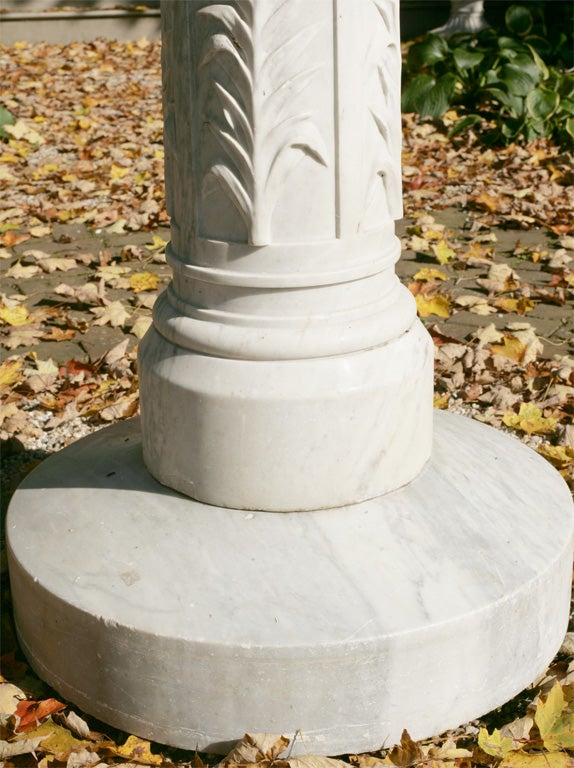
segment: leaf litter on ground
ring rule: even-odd
[[[0,439],[32,453],[44,437],[72,424],[56,447],[107,423],[138,413],[136,345],[149,325],[159,282],[145,264],[165,262],[166,241],[154,230],[169,223],[164,202],[160,44],[143,40],[125,43],[98,40],[86,43],[0,46],[4,106],[14,117],[0,145],[0,263],[8,263],[5,276],[18,280],[24,293],[0,296],[1,343],[10,354],[0,365]],[[510,322],[502,329],[479,319],[497,313],[527,316],[538,303],[567,304],[573,292],[572,158],[546,140],[494,151],[479,143],[472,131],[449,140],[446,135],[457,115],[447,113],[439,122],[403,115],[405,214],[413,223],[404,242],[425,260],[408,284],[436,345],[435,405],[464,413],[522,438],[555,466],[572,485],[574,481],[574,360],[567,356],[542,357],[542,344],[532,324]],[[350,763],[361,768],[389,765],[429,768],[574,768],[572,732],[574,679],[573,638],[543,678],[498,712],[418,744],[405,732],[400,742],[366,755],[347,755],[343,760],[290,752],[300,735],[247,735],[224,759],[183,753],[94,723],[60,701],[35,677],[21,657],[11,627],[12,649],[3,657],[0,684],[0,759],[5,767],[84,768],[116,766],[276,766],[280,768],[333,768]],[[528,285],[511,266],[496,259],[494,225],[527,231],[536,225],[548,228],[559,246],[552,251],[517,245],[513,255],[541,266],[551,277],[544,287]],[[60,362],[39,358],[33,347],[46,339],[64,341],[85,333],[89,323],[119,328],[127,337],[98,359]],[[112,237],[149,230],[147,243],[126,242],[115,256],[108,250],[53,254],[33,245],[63,224],[80,224]],[[51,306],[26,306],[26,282],[42,275],[62,274]],[[477,316],[477,331],[466,341],[448,337],[432,319],[447,319],[463,309]],[[471,240],[463,244],[428,212],[454,206],[467,212]],[[469,268],[482,270],[471,285],[459,290],[449,271]],[[80,267],[86,272],[82,282],[65,283]],[[130,302],[110,295],[109,291],[124,291]]]

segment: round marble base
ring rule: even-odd
[[[117,424],[82,440],[42,463],[16,492],[9,511],[8,528],[10,571],[17,624],[23,648],[36,671],[65,697],[102,720],[146,738],[185,748],[222,752],[245,732],[301,733],[308,752],[331,754],[372,750],[397,741],[404,727],[417,739],[443,731],[497,707],[528,685],[549,663],[564,637],[569,609],[574,523],[570,494],[561,478],[543,459],[516,440],[473,421],[441,412],[436,414],[434,456],[418,478],[404,488],[371,501],[338,509],[293,513],[248,512],[203,505],[157,484],[143,467],[138,420]]]

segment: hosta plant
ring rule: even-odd
[[[566,38],[562,32],[552,41],[541,19],[527,6],[512,5],[505,14],[505,30],[487,29],[477,34],[459,33],[447,39],[432,33],[410,47],[406,62],[402,101],[402,110],[437,119],[453,107],[461,116],[449,132],[454,135],[474,126],[487,126],[482,136],[491,142],[507,144],[513,141],[531,141],[540,137],[552,137],[560,143],[570,144],[574,138],[574,76],[559,60]]]

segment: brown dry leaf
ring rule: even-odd
[[[27,234],[18,233],[12,230],[8,230],[2,235],[0,235],[0,242],[3,246],[8,247],[12,247],[21,243],[29,239],[31,235]]]
[[[504,333],[503,344],[496,344],[491,346],[491,353],[501,355],[519,363],[524,362],[526,353],[526,346],[519,339],[512,335]]]
[[[492,323],[487,326],[478,329],[474,334],[474,338],[478,340],[480,348],[485,346],[503,340],[503,333],[497,330],[494,324]]]
[[[493,294],[506,292],[514,290],[518,287],[520,280],[518,275],[508,264],[502,263],[495,263],[490,267],[487,278],[478,278],[476,281],[477,284],[487,290],[489,294]]]
[[[104,408],[100,411],[101,418],[106,421],[115,421],[120,419],[129,418],[137,413],[139,402],[139,392],[134,392],[126,396],[119,398],[111,405]]]
[[[393,747],[389,753],[389,757],[393,764],[402,768],[410,768],[410,766],[414,766],[422,761],[424,757],[422,750],[418,744],[414,742],[406,730],[403,730],[400,744]]]
[[[12,327],[8,333],[3,338],[1,344],[9,350],[15,349],[20,346],[25,346],[30,347],[36,345],[44,335],[45,331],[39,323],[26,324],[28,325]]]
[[[0,685],[0,713],[4,714],[13,715],[16,711],[19,703],[27,698],[25,693],[19,688],[17,686],[7,682],[2,682]]]
[[[307,754],[289,758],[280,762],[291,768],[348,768],[348,763],[337,759],[319,755],[311,755]]]
[[[18,414],[18,416],[21,412],[15,402],[9,402],[7,403],[0,404],[0,427],[6,428],[5,422],[11,419]],[[5,710],[0,710],[1,713]]]
[[[73,258],[66,258],[56,257],[52,258],[46,258],[39,261],[39,265],[42,270],[47,273],[51,273],[58,271],[66,272],[73,269],[77,268],[78,264]]]
[[[14,265],[7,270],[6,275],[7,277],[11,277],[17,279],[27,279],[35,276],[41,273],[41,268],[36,265],[23,266],[21,261],[17,261]]]
[[[473,294],[466,294],[464,295],[460,295],[454,298],[454,303],[459,306],[477,315],[485,316],[496,312],[496,309],[488,303],[487,298]]]
[[[62,283],[55,288],[54,292],[59,295],[71,298],[82,304],[102,304],[105,295],[104,290],[103,283],[99,285],[95,283],[87,283],[83,286],[75,287]]]
[[[484,208],[489,211],[494,213],[498,211],[500,206],[500,202],[498,198],[486,192],[481,192],[475,199],[474,197],[474,202],[479,206]]]
[[[531,324],[524,322],[514,322],[506,324],[506,329],[525,346],[526,349],[523,360],[524,363],[535,361],[539,355],[543,352],[544,346],[537,335],[536,330]]]
[[[103,325],[108,324],[113,327],[123,327],[130,317],[130,313],[126,309],[120,300],[109,303],[103,307],[90,308],[90,311],[98,317],[93,322],[94,325]]]
[[[142,339],[149,328],[152,324],[152,318],[148,316],[140,315],[133,324],[129,332],[134,335],[140,340]]]
[[[4,760],[19,755],[34,754],[38,749],[45,736],[39,736],[34,738],[29,738],[19,739],[12,741],[0,741],[0,760]]]
[[[506,312],[523,315],[533,310],[536,306],[536,302],[523,296],[518,299],[507,297],[500,297],[494,301],[494,306]]]
[[[220,763],[221,767],[236,765],[251,765],[265,761],[270,762],[276,760],[289,746],[290,740],[284,736],[277,734],[245,734],[241,740],[225,758]]]

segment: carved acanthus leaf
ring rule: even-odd
[[[309,44],[319,25],[300,26],[293,10],[293,0],[236,0],[228,4],[216,4],[203,7],[197,13],[218,25],[208,36],[200,57],[199,74],[203,117],[224,154],[207,163],[203,171],[203,188],[210,177],[216,179],[237,209],[246,225],[248,241],[254,245],[265,245],[271,241],[271,219],[286,178],[304,156],[322,165],[327,165],[327,148],[311,115],[297,108],[297,97],[308,87],[319,67],[310,63]]]

